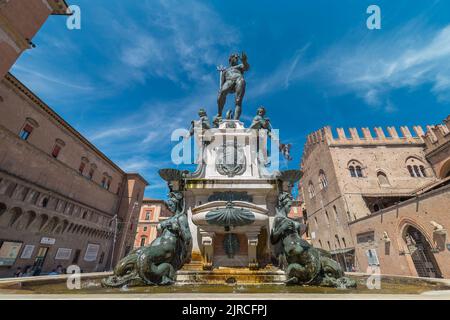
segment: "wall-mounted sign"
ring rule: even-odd
[[[20,258],[23,259],[31,259],[35,246],[36,245],[25,245]]]
[[[69,260],[72,252],[72,249],[66,248],[58,248],[55,258],[55,260]]]
[[[42,237],[40,243],[43,244],[50,245],[54,245],[56,241],[56,239],[54,238]]]
[[[100,247],[100,245],[96,244],[88,244],[85,254],[84,259],[85,261],[90,262],[96,261],[97,257]]]
[[[10,266],[14,265],[16,259],[22,246],[22,242],[13,242],[5,241],[1,244],[0,251],[0,266]]]
[[[367,251],[366,249],[366,254],[368,261],[368,265],[371,266],[380,266],[377,254],[376,249],[368,249]]]

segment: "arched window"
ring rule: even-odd
[[[325,211],[325,215],[327,224],[330,225],[330,221],[329,216],[327,211]]]
[[[39,126],[38,122],[31,118],[27,118],[19,133],[20,140],[21,139],[26,141],[27,140],[35,128],[39,127]]]
[[[348,169],[350,173],[350,176],[354,178],[361,178],[364,176],[362,167],[363,168],[362,164],[359,161],[353,160],[351,161],[350,161],[348,165]]]
[[[314,217],[314,218],[316,229],[318,228],[318,221],[317,217]]]
[[[390,186],[390,184],[387,176],[383,171],[382,173],[381,171],[377,173],[378,183],[379,181],[380,186]]]
[[[310,181],[308,185],[308,190],[310,199],[314,197],[315,195],[315,191],[314,186],[311,181]]]
[[[92,180],[96,169],[97,169],[97,166],[95,164],[91,164],[91,167],[89,171],[88,176],[89,180]]]
[[[439,178],[444,179],[448,177],[450,177],[450,159],[447,159],[446,161],[441,167],[439,174]]]
[[[60,153],[61,149],[65,146],[64,140],[63,142],[61,139],[56,139],[55,143],[53,147],[51,155],[56,159]]]
[[[44,198],[42,201],[42,207],[45,208],[47,207],[49,200],[48,198]]]
[[[336,244],[335,242],[336,248],[340,248],[341,246],[339,238],[337,234],[335,236]]]
[[[427,177],[427,175],[424,163],[419,159],[414,157],[411,157],[406,160],[406,167],[410,176],[416,178],[422,178]]]
[[[82,157],[81,160],[81,162],[78,170],[81,175],[85,174],[84,173],[85,168],[86,166],[89,162],[89,161],[86,157]]]
[[[323,248],[322,241],[320,239],[318,240],[320,248]]]
[[[140,247],[141,245],[141,247],[145,246],[146,241],[146,237],[141,237]]]
[[[346,242],[344,237],[342,237],[342,241],[344,248],[347,247]]]
[[[319,184],[321,189],[326,189],[328,185],[328,183],[327,178],[323,170],[320,170],[319,173]]]
[[[337,223],[339,224],[339,221],[337,209],[335,205],[333,205],[333,209],[334,217]]]

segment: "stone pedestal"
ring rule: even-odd
[[[196,132],[195,138],[200,151],[197,170],[185,179],[186,190],[185,194],[186,204],[191,222],[191,230],[194,240],[194,251],[201,252],[203,269],[208,270],[220,267],[245,267],[255,270],[266,263],[258,256],[258,252],[264,252],[265,257],[270,256],[270,247],[266,236],[264,243],[260,243],[260,235],[263,230],[270,230],[270,220],[275,214],[275,208],[278,190],[277,179],[268,173],[264,165],[267,161],[267,136],[265,131],[246,129],[241,122],[234,120],[226,120],[220,124],[219,128]]]

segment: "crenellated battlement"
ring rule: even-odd
[[[381,127],[375,127],[372,132],[367,126],[359,129],[355,128],[349,128],[347,131],[343,128],[336,128],[335,135],[330,127],[325,127],[308,135],[307,139],[306,146],[311,146],[317,143],[327,142],[329,145],[342,144],[358,144],[362,145],[371,144],[390,144],[417,143],[421,144],[424,143],[423,137],[424,135],[424,131],[421,126],[412,126],[412,132],[408,126],[401,126],[399,132],[395,126],[390,126],[385,129]]]
[[[401,126],[398,131],[397,127],[391,126],[385,128],[379,127],[375,127],[372,131],[369,127],[357,128],[352,127],[346,130],[343,128],[336,128],[335,132],[328,126],[316,131],[308,135],[306,141],[303,153],[303,159],[306,159],[315,147],[316,145],[323,144],[330,146],[354,146],[377,145],[403,145],[401,144],[412,145],[416,144],[420,145],[424,144],[424,131],[421,126],[413,126],[412,130],[407,126]],[[450,126],[450,119],[448,118],[448,123]]]
[[[445,120],[444,118],[443,124],[432,126],[427,126],[427,131],[423,137],[425,144],[425,152],[429,154],[441,146],[447,143],[450,139],[450,114]]]

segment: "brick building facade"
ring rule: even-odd
[[[450,254],[446,229],[450,222],[450,195],[447,175],[450,171],[449,123],[447,118],[445,125],[429,126],[426,135],[421,127],[414,127],[415,136],[407,127],[401,127],[401,134],[393,127],[387,128],[388,136],[382,128],[375,128],[375,136],[367,127],[360,130],[351,127],[349,138],[343,129],[338,129],[335,137],[328,126],[308,136],[302,161],[302,168],[305,174],[300,183],[305,200],[309,233],[313,245],[330,251],[345,269],[365,272],[369,266],[378,266],[383,274],[396,274],[432,277],[450,277]]]
[[[28,43],[50,14],[64,14],[68,8],[63,0],[12,0],[0,2],[0,130],[0,277],[11,277],[17,267],[32,266],[46,274],[58,265],[65,267],[76,263],[84,272],[106,270],[132,249],[139,212],[147,182],[138,174],[125,172],[107,157],[8,71],[12,65],[27,46],[18,46],[26,37]]]
[[[144,199],[140,210],[138,226],[136,232],[134,247],[135,248],[141,247],[149,244],[158,236],[157,226],[160,222],[172,216],[172,214],[167,208],[163,200],[151,199]]]
[[[33,47],[32,39],[50,15],[66,15],[68,10],[67,3],[63,0],[29,0],[25,1],[19,0],[4,0],[0,2],[0,51],[1,55],[0,64],[0,79],[3,78],[23,52]]]

